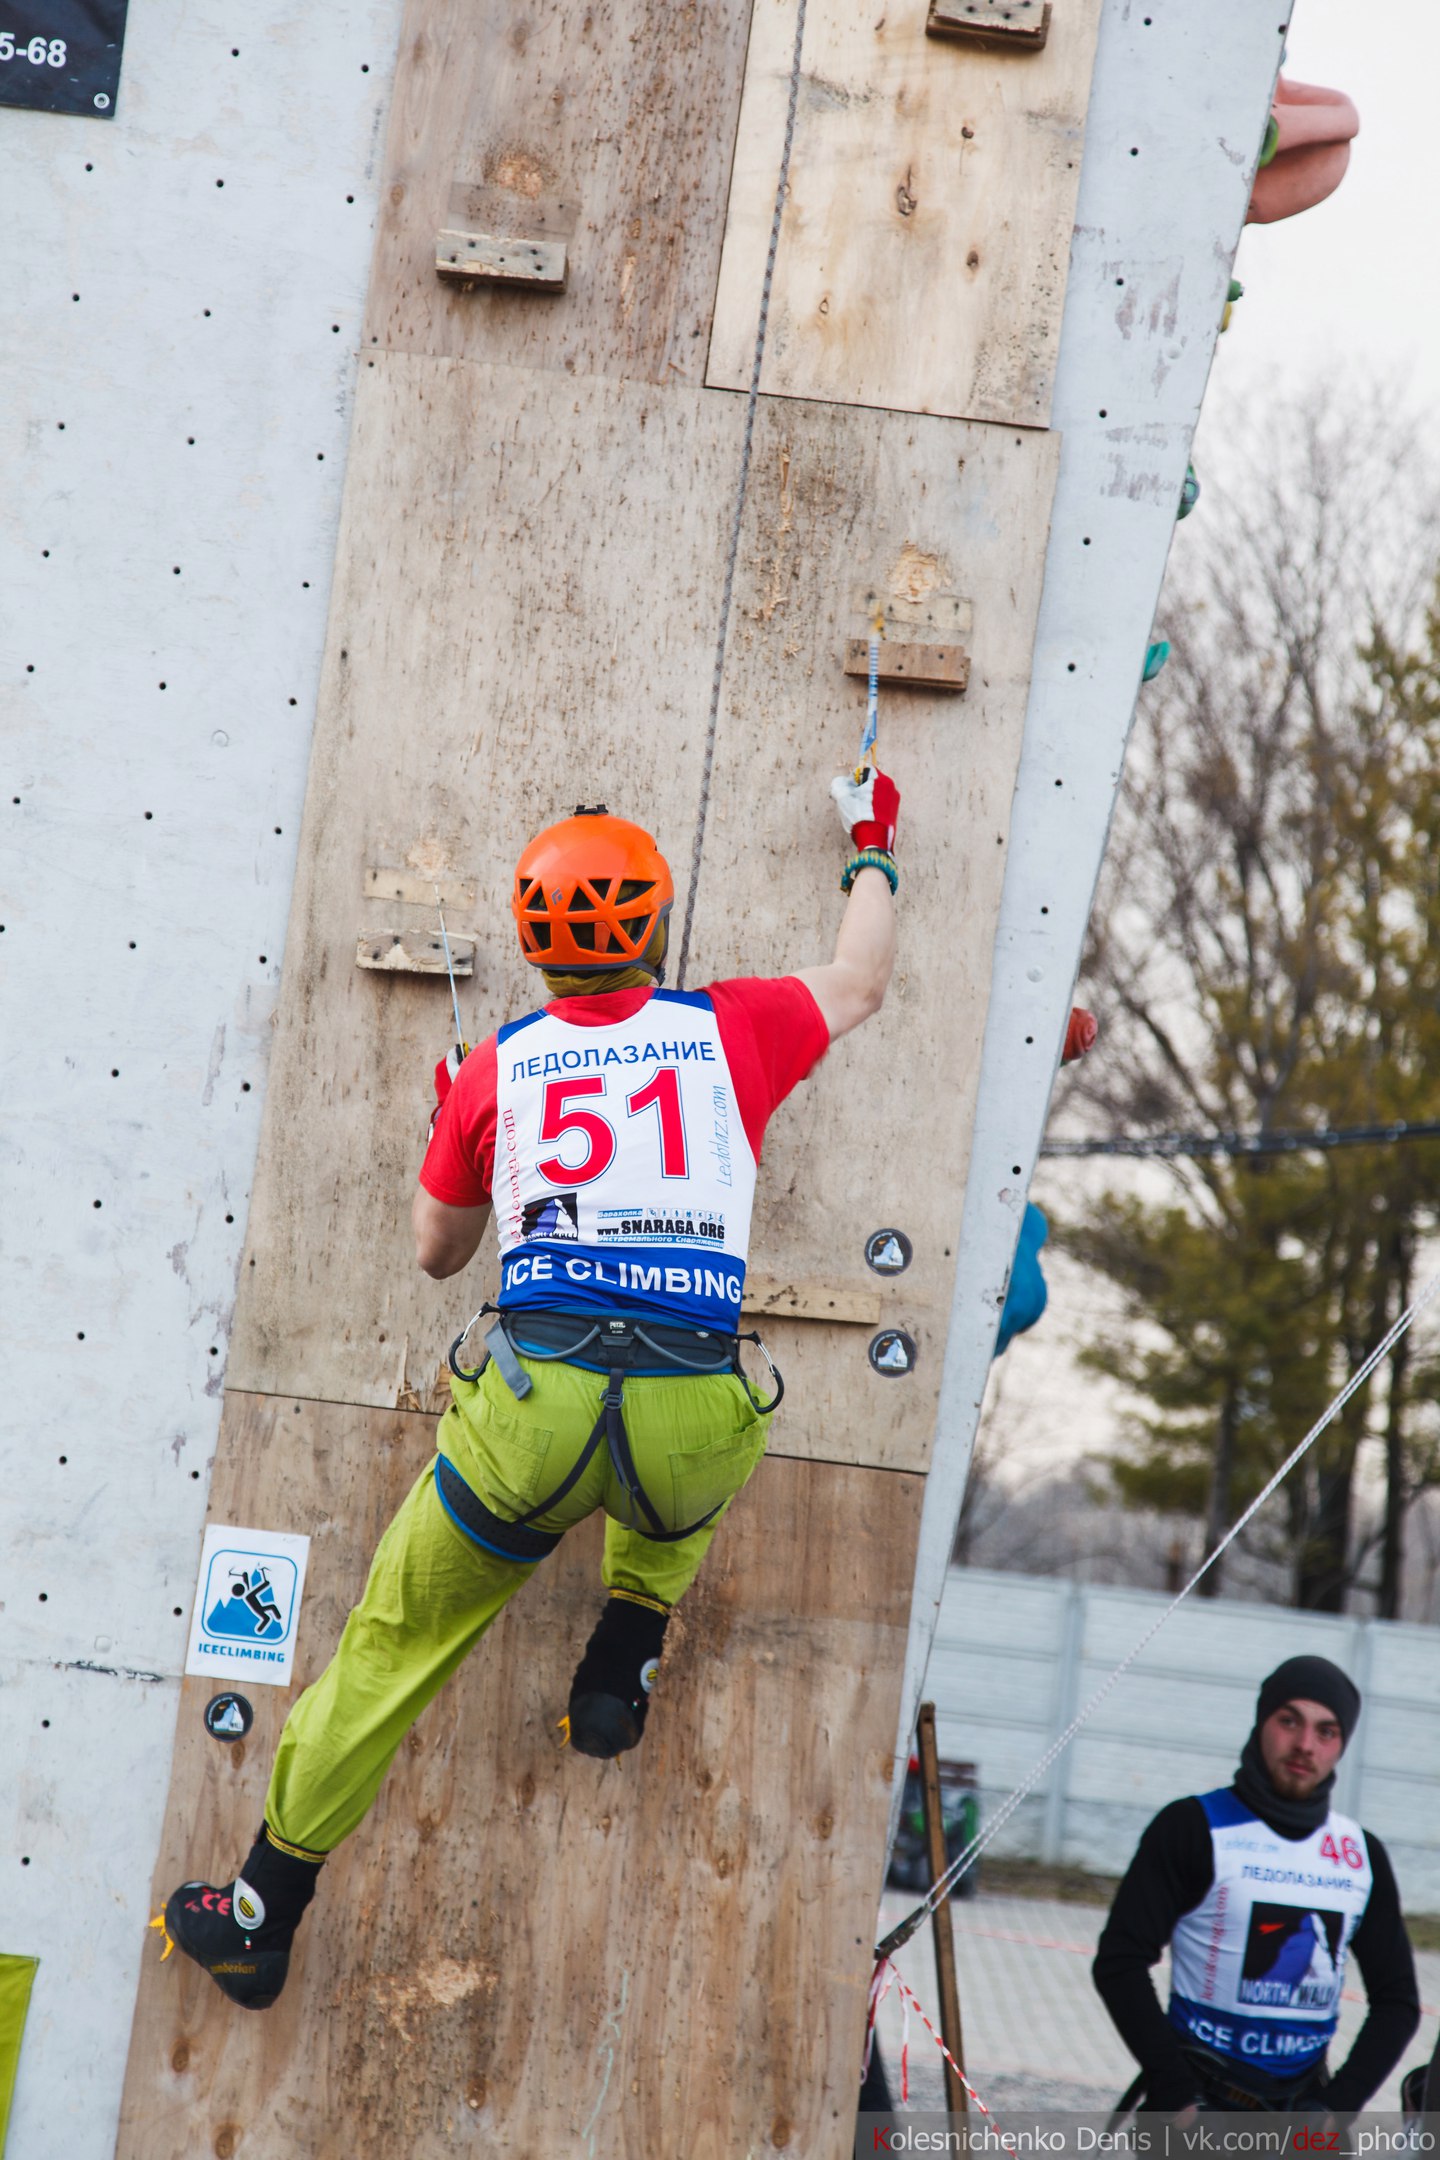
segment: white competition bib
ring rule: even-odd
[[[1365,1911],[1373,1881],[1364,1833],[1357,1823],[1334,1812],[1308,1839],[1286,1840],[1251,1812],[1230,1789],[1200,1795],[1211,1829],[1215,1878],[1205,1899],[1173,1929],[1170,2020],[1184,2036],[1242,2066],[1279,2078],[1297,2077],[1320,2060],[1337,2025],[1348,1947]]]
[[[705,994],[656,991],[633,1017],[605,1026],[580,1026],[543,1011],[503,1027],[497,1036],[497,1117],[493,1197],[502,1261],[501,1304],[508,1308],[627,1311],[732,1333],[738,1325],[756,1173],[711,1003]]]

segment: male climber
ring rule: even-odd
[[[230,1885],[182,1884],[164,1908],[167,1933],[242,2007],[266,2009],[282,1990],[295,1929],[313,1895],[322,1862],[364,1817],[407,1730],[492,1621],[569,1528],[603,1508],[605,1604],[570,1686],[568,1736],[577,1751],[609,1759],[638,1744],[670,1613],[693,1579],[724,1512],[763,1454],[770,1411],[742,1375],[737,1337],[756,1170],[767,1120],[835,1041],[880,1009],[894,961],[898,789],[869,768],[831,785],[853,851],[840,883],[847,896],[831,961],[778,979],[741,978],[689,993],[661,989],[674,885],[649,834],[600,808],[581,809],[532,840],[518,863],[511,905],[525,959],[543,974],[550,999],[435,1073],[439,1103],[411,1214],[419,1266],[435,1279],[454,1275],[474,1257],[493,1207],[502,1266],[498,1314],[472,1367],[465,1329],[451,1353],[453,1403],[439,1423],[438,1450],[387,1529],[329,1667],[295,1704],[281,1736],[257,1840]]]
[[[1360,1717],[1360,1695],[1343,1671],[1324,1658],[1300,1655],[1284,1662],[1261,1684],[1254,1723],[1231,1786],[1168,1804],[1148,1826],[1114,1900],[1092,1967],[1096,1986],[1142,2073],[1126,2101],[1185,2118],[1196,2108],[1353,2113],[1361,2109],[1398,2060],[1419,2019],[1413,1959],[1390,1862],[1378,1838],[1331,1807],[1335,1767]],[[1337,2026],[1348,1951],[1352,1948],[1366,1986],[1369,2013],[1342,2067],[1328,2074],[1325,2055]],[[1148,1972],[1168,1941],[1173,1964],[1168,2016],[1161,2010]]]

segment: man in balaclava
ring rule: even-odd
[[[1142,2072],[1131,2095],[1152,2110],[1318,2108],[1344,2116],[1361,2109],[1395,2065],[1419,2022],[1419,2003],[1412,1955],[1389,1858],[1377,1837],[1331,1807],[1336,1767],[1360,1717],[1360,1695],[1345,1673],[1324,1657],[1286,1659],[1260,1686],[1253,1726],[1231,1786],[1170,1803],[1149,1823],[1115,1898],[1092,1965],[1096,1988]],[[1366,1988],[1369,2013],[1344,2064],[1330,2076],[1325,2054],[1336,2029],[1348,1954],[1352,1949]],[[1149,1974],[1168,1942],[1173,1959],[1169,2013],[1162,2010]]]

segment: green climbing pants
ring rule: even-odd
[[[295,1704],[282,1733],[266,1800],[265,1821],[276,1841],[311,1857],[329,1853],[361,1822],[410,1726],[537,1565],[510,1561],[479,1546],[450,1518],[437,1495],[432,1463],[427,1466],[379,1541],[360,1603],[352,1610],[328,1668]],[[604,1377],[563,1363],[521,1359],[534,1384],[523,1401],[511,1395],[492,1360],[475,1382],[453,1382],[454,1402],[439,1423],[438,1446],[473,1491],[498,1515],[517,1519],[562,1484],[597,1421]],[[768,1417],[757,1411],[737,1376],[722,1375],[626,1378],[623,1416],[643,1488],[668,1526],[678,1528],[724,1506],[745,1483],[764,1451]],[[692,1582],[721,1517],[676,1543],[655,1542],[629,1526],[630,1503],[614,1474],[603,1439],[576,1485],[533,1526],[550,1532],[568,1530],[599,1507],[607,1512],[602,1580],[607,1587],[673,1606]]]

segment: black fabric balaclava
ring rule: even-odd
[[[1288,1701],[1303,1700],[1321,1703],[1333,1712],[1342,1729],[1343,1743],[1348,1746],[1360,1714],[1361,1696],[1346,1674],[1329,1660],[1314,1656],[1297,1656],[1282,1663],[1262,1683],[1257,1700],[1255,1723],[1243,1749],[1233,1789],[1242,1802],[1283,1836],[1299,1839],[1319,1829],[1328,1816],[1335,1779],[1334,1771],[1303,1800],[1277,1793],[1265,1767],[1258,1733],[1265,1720]]]

